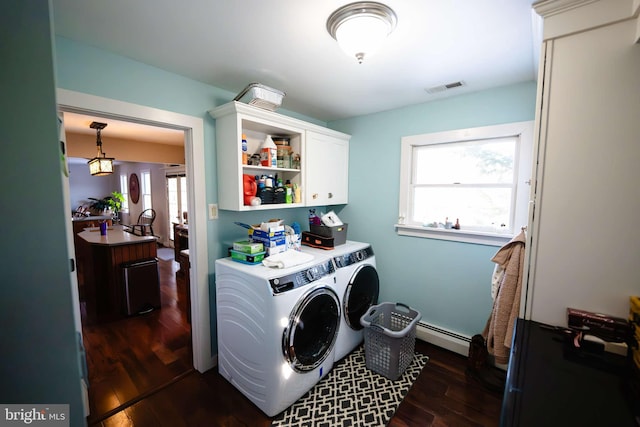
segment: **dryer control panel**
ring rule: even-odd
[[[371,246],[368,247],[349,253],[340,256],[334,257],[334,261],[338,269],[339,268],[343,268],[356,263],[361,262],[375,255]]]
[[[274,294],[283,293],[302,286],[305,286],[318,280],[335,272],[333,264],[330,260],[323,263],[315,265],[304,270],[281,277],[272,279],[269,281]]]

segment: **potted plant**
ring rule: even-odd
[[[123,195],[119,192],[113,191],[111,195],[105,197],[100,199],[94,198],[88,198],[93,201],[90,206],[96,213],[101,214],[108,214],[112,213],[115,221],[117,222],[118,218],[118,215],[124,201]]]

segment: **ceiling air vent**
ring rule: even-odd
[[[458,82],[454,82],[438,86],[433,87],[426,89],[426,92],[430,94],[434,94],[461,87],[466,85],[463,81],[456,81]]]

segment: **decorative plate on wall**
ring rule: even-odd
[[[140,190],[139,185],[139,181],[138,177],[136,173],[132,173],[129,178],[129,192],[131,201],[135,204],[137,204],[139,200]]]

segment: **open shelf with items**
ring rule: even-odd
[[[336,200],[333,204],[346,203],[348,183],[348,149],[349,135],[316,125],[239,102],[233,101],[208,112],[216,121],[217,172],[218,182],[218,203],[220,209],[239,211],[244,211],[313,206]],[[274,181],[281,178],[283,185],[287,182],[300,188],[300,199],[294,203],[272,203],[253,206],[244,203],[244,175],[271,177]],[[251,156],[260,153],[263,142],[268,135],[274,139],[287,138],[291,154],[299,159],[295,165],[289,164],[284,167],[270,167],[252,164]],[[328,152],[324,148],[316,147],[308,148],[309,140],[318,145],[321,141],[339,141],[340,150]],[[327,170],[332,170],[337,167],[336,173],[332,177],[332,190],[326,192]],[[244,134],[246,139],[248,164],[243,164],[242,147],[242,138]],[[316,159],[306,158],[306,152],[315,153]],[[314,199],[311,194],[305,195],[307,187],[317,195]],[[335,146],[328,143],[326,147]]]
[[[297,126],[285,117],[275,113],[237,102],[231,102],[210,111],[210,115],[216,119],[216,143],[217,153],[219,209],[239,211],[299,207],[303,206],[302,201],[295,203],[262,204],[257,206],[245,205],[244,200],[244,180],[243,175],[260,176],[264,175],[282,179],[283,184],[287,181],[300,187],[304,182],[304,174],[302,169],[269,167],[260,165],[242,164],[242,135],[246,136],[248,164],[252,155],[258,154],[267,135],[275,139],[279,138],[287,138],[292,152],[303,158],[305,132],[304,128]]]

